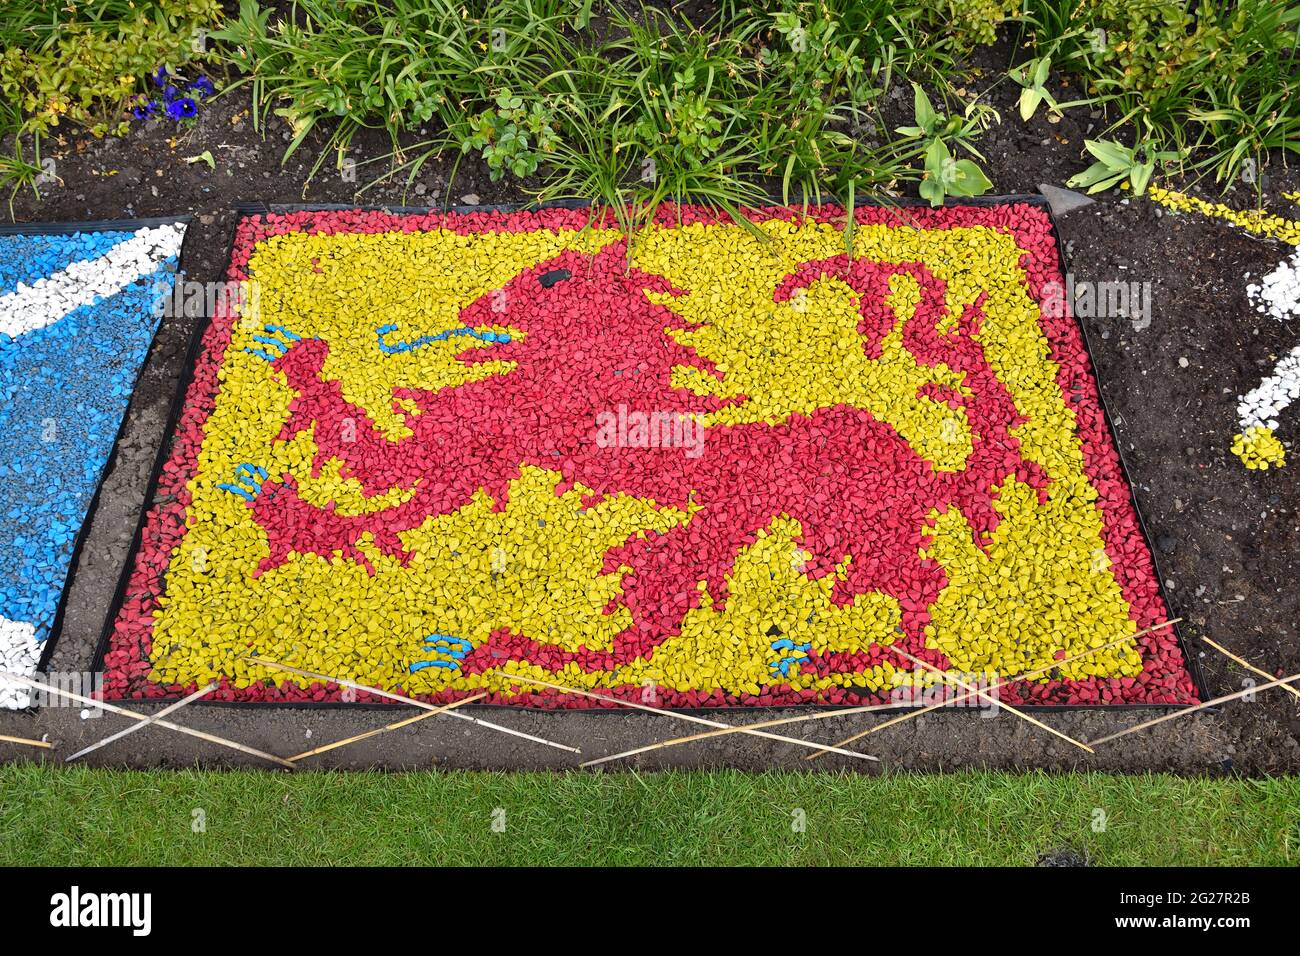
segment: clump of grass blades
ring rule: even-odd
[[[834,198],[849,202],[861,185],[891,185],[921,176],[906,164],[925,150],[914,137],[891,138],[877,110],[900,60],[899,44],[909,36],[898,23],[886,24],[890,33],[855,34],[842,28],[830,7],[795,2],[772,16],[753,11],[729,20],[725,15],[699,27],[658,10],[612,11],[608,22],[614,37],[598,46],[559,38],[557,60],[573,67],[529,82],[540,94],[557,96],[568,125],[548,178],[536,192],[537,199],[571,197],[595,199],[613,206],[624,228],[634,226],[663,200],[699,203],[725,209],[747,226],[737,207],[761,203],[779,190],[781,201]],[[920,58],[907,52],[900,61],[914,69]]]
[[[612,207],[626,229],[663,200],[694,201],[729,209],[762,201],[765,192],[744,174],[757,166],[756,148],[746,120],[747,87],[737,66],[745,42],[740,37],[713,35],[649,9],[637,16],[616,12],[610,23],[618,37],[600,45],[557,37],[558,60],[571,66],[535,80],[538,94],[554,103],[565,124],[560,144],[534,194],[537,199],[576,198],[598,200]]]
[[[1300,4],[1275,0],[1206,0],[1191,4],[1175,0],[1024,0],[1026,35],[1039,52],[1053,55],[1056,67],[1082,77],[1091,95],[1110,112],[1113,132],[1125,131],[1143,151],[1173,150],[1186,158],[1191,169],[1229,185],[1248,162],[1257,167],[1269,150],[1300,153]]]
[[[445,0],[296,0],[287,20],[273,24],[253,0],[245,0],[239,18],[216,36],[229,45],[252,87],[256,123],[272,108],[295,128],[286,160],[319,123],[336,121],[312,174],[331,151],[339,158],[360,128],[383,128],[394,144],[391,153],[365,162],[393,161],[368,187],[403,174],[409,185],[433,156],[482,152],[495,179],[514,174],[534,200],[577,198],[608,205],[629,229],[662,200],[700,203],[732,211],[761,201],[778,188],[784,201],[800,195],[822,201],[823,191],[842,199],[864,185],[890,185],[922,175],[909,165],[925,149],[912,138],[893,136],[880,118],[879,103],[903,74],[939,79],[950,62],[941,45],[925,42],[921,9],[896,12],[886,0],[784,0],[764,6],[724,6],[711,21],[697,26],[677,13],[644,7],[600,6],[594,22],[592,0],[481,1],[462,7]],[[433,130],[414,143],[410,134]]]
[[[0,152],[0,189],[8,189],[10,208],[19,190],[26,186],[34,186],[41,172],[39,152],[39,141],[33,144],[35,154],[33,159],[28,159],[23,140],[20,134],[22,122],[21,111],[10,101],[0,98],[0,139],[12,140],[12,146],[8,154]]]
[[[403,148],[402,137],[433,124],[445,131],[462,129],[472,106],[485,103],[514,76],[537,70],[539,41],[560,28],[557,0],[462,3],[437,0],[295,0],[286,19],[271,23],[272,9],[260,7],[256,0],[242,0],[239,17],[212,36],[227,45],[233,62],[246,74],[239,84],[251,85],[254,127],[261,128],[269,111],[285,119],[295,132],[284,157],[287,161],[319,124],[334,121],[327,143],[312,168],[313,176],[331,151],[340,163],[355,134],[364,127],[387,131],[398,162],[407,162],[409,151],[449,145],[446,137]]]

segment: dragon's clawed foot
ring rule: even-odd
[[[790,639],[783,637],[771,643],[770,647],[781,656],[769,664],[772,678],[789,677],[791,665],[807,661],[807,653],[812,646],[807,643],[796,643]]]
[[[269,476],[265,468],[247,463],[242,463],[235,470],[235,476],[231,483],[221,483],[216,487],[242,497],[249,503],[253,502],[260,491],[262,485]]]
[[[284,355],[296,342],[300,341],[302,337],[280,325],[267,324],[263,326],[265,334],[253,334],[254,341],[266,346],[266,349],[252,348],[247,347],[243,350],[249,352],[269,362],[273,362]]]
[[[413,673],[429,667],[436,667],[451,670],[459,670],[463,659],[474,649],[472,643],[462,638],[438,633],[432,633],[422,640],[424,650],[429,653],[432,659],[413,662],[408,669]]]

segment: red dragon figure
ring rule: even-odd
[[[1042,470],[1022,457],[1012,429],[1022,422],[1010,395],[991,369],[978,339],[984,297],[966,308],[952,334],[936,328],[945,313],[945,284],[918,262],[887,264],[838,256],[804,264],[778,284],[777,302],[819,280],[841,281],[858,294],[863,348],[873,358],[899,319],[887,303],[890,276],[909,273],[918,282],[922,297],[902,330],[903,344],[924,367],[942,364],[965,377],[963,391],[931,383],[922,392],[965,412],[973,438],[972,451],[962,471],[938,472],[891,427],[860,407],[828,407],[781,422],[709,426],[698,458],[672,447],[606,448],[596,442],[596,417],[622,406],[688,415],[707,413],[746,399],[703,396],[670,385],[673,366],[691,366],[721,379],[713,364],[665,331],[687,327],[684,319],[646,297],[646,292],[683,296],[664,279],[627,266],[625,244],[615,243],[593,256],[568,251],[518,274],[503,287],[461,310],[462,333],[482,343],[456,356],[461,362],[510,361],[515,370],[438,391],[394,388],[393,395],[420,410],[406,419],[412,435],[394,442],[379,432],[362,409],[343,400],[340,383],[321,379],[329,343],[297,337],[272,363],[297,394],[279,440],[288,440],[315,422],[316,468],[336,457],[369,497],[403,487],[410,499],[367,515],[345,516],[302,500],[290,475],[267,479],[249,498],[270,550],[258,573],[280,566],[294,553],[343,554],[368,565],[356,542],[368,532],[381,551],[404,562],[410,558],[398,536],[437,515],[456,511],[482,488],[503,508],[509,485],[525,464],[561,473],[560,492],[577,484],[592,490],[588,502],[618,492],[697,512],[667,533],[631,537],[605,554],[606,574],[627,566],[618,600],[633,620],[608,648],[568,650],[505,630],[459,657],[456,665],[471,673],[497,665],[502,654],[605,671],[651,653],[656,645],[678,632],[704,581],[716,605],[726,598],[728,574],[739,551],[782,514],[801,523],[807,575],[821,578],[851,554],[846,579],[837,582],[832,597],[839,605],[876,590],[899,600],[903,632],[919,640],[931,605],[947,582],[941,566],[919,556],[931,511],[960,508],[978,541],[997,524],[993,488],[1013,475],[1046,493]],[[847,663],[830,655],[805,664],[828,673]],[[355,420],[355,434],[344,436],[337,422]],[[507,326],[512,335],[476,331]],[[401,330],[383,326],[378,341]]]

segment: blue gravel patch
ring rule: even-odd
[[[0,617],[33,624],[38,642],[47,639],[56,615],[76,540],[115,441],[132,392],[160,320],[155,307],[160,294],[171,292],[177,263],[172,258],[148,275],[143,275],[116,294],[71,311],[49,325],[11,337],[0,332],[0,563]],[[0,235],[0,294],[58,272],[73,261],[94,260],[133,234],[124,231],[60,236]]]

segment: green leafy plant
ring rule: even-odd
[[[956,55],[965,56],[976,46],[994,44],[997,30],[1011,15],[1019,12],[1021,0],[915,0],[925,12],[926,20],[932,28],[942,31],[948,44]]]
[[[941,206],[946,196],[969,197],[981,195],[993,186],[977,164],[968,159],[956,159],[942,139],[934,139],[925,152],[925,176],[919,187],[920,194],[934,206]]]
[[[695,64],[688,64],[681,71],[673,70],[669,85],[660,85],[656,78],[648,76],[637,86],[644,98],[645,107],[639,113],[631,127],[636,141],[647,154],[662,156],[666,150],[670,163],[684,163],[699,169],[723,146],[721,105],[712,98],[715,71],[710,67],[705,75],[698,75]]]
[[[913,84],[915,125],[899,128],[897,132],[904,136],[921,140],[923,144],[924,173],[919,188],[920,194],[934,206],[940,206],[947,196],[968,197],[980,195],[992,188],[992,183],[973,160],[956,158],[951,147],[956,146],[977,158],[984,159],[972,142],[997,115],[990,107],[975,103],[969,105],[964,116],[948,116],[936,111],[927,95],[919,85]]]
[[[497,95],[494,108],[484,111],[469,121],[470,135],[462,144],[462,151],[479,150],[487,163],[493,181],[500,181],[508,172],[519,178],[527,177],[536,171],[542,156],[554,151],[558,137],[552,125],[554,114],[540,102],[534,102],[530,108],[525,108],[523,98],[505,90]]]
[[[0,157],[0,186],[11,187],[10,200],[24,184],[36,188],[42,171],[40,157],[43,137],[78,127],[98,136],[123,134],[127,129],[126,107],[134,95],[148,89],[148,76],[162,64],[180,65],[207,57],[196,37],[221,20],[220,0],[5,0],[0,5],[0,136],[10,142],[9,155]]]
[[[861,40],[842,31],[840,22],[832,16],[815,17],[805,23],[798,10],[788,9],[775,13],[771,24],[788,54],[775,47],[764,47],[760,53],[766,65],[780,68],[790,77],[814,93],[843,81],[851,85],[867,70],[866,60],[857,52]]]
[[[613,177],[609,195],[627,226],[633,227],[661,200],[701,202],[735,212],[739,206],[760,201],[763,193],[753,181],[760,145],[751,122],[746,122],[746,105],[757,108],[751,63],[746,63],[743,32],[720,36],[683,20],[646,7],[637,14],[614,10],[610,16],[620,35],[601,45],[586,45],[574,57],[585,75],[565,78],[566,104],[580,104],[579,109],[564,112],[583,117],[579,140],[610,153],[601,159],[603,178]],[[608,76],[598,79],[588,72],[605,71]],[[609,147],[597,146],[608,137]]]
[[[1067,186],[1078,188],[1086,187],[1089,194],[1100,192],[1126,182],[1137,196],[1144,194],[1158,163],[1169,163],[1180,159],[1178,151],[1159,151],[1152,148],[1148,143],[1129,148],[1113,141],[1085,140],[1085,149],[1097,160],[1089,168],[1068,180]]]
[[[941,148],[968,152],[991,113],[978,106],[922,135],[896,135],[881,117],[883,98],[899,74],[922,77],[942,91],[951,61],[945,36],[928,33],[930,11],[917,4],[899,8],[890,0],[722,0],[715,19],[698,26],[677,10],[572,0],[295,0],[284,20],[275,20],[254,0],[242,0],[240,16],[215,35],[245,75],[259,128],[269,115],[280,115],[292,128],[286,159],[318,129],[326,138],[312,175],[328,152],[340,158],[360,128],[382,128],[392,140],[392,153],[365,162],[391,160],[390,167],[359,191],[400,174],[410,183],[429,159],[452,151],[459,162],[481,157],[493,179],[526,178],[533,199],[587,198],[609,205],[629,228],[662,200],[703,203],[730,211],[763,201],[778,181],[782,198],[852,197],[856,189],[932,178],[955,195],[986,187],[963,166],[942,163]],[[938,157],[932,175],[922,166],[929,151]]]
[[[12,153],[8,155],[0,154],[0,188],[8,188],[11,214],[13,199],[24,185],[33,186],[41,172],[39,138],[33,138],[32,147],[33,155],[29,158],[24,138],[16,133],[21,128],[22,116],[20,109],[10,101],[0,98],[0,133],[11,135],[14,143]]]
[[[1008,76],[1022,88],[1018,103],[1021,120],[1027,122],[1036,112],[1040,104],[1045,103],[1051,111],[1059,113],[1060,109],[1055,99],[1045,86],[1051,70],[1051,57],[1046,55],[1031,60],[1009,71]]]
[[[211,36],[223,44],[251,87],[254,125],[261,129],[269,113],[283,118],[294,132],[283,158],[287,161],[318,126],[330,122],[325,149],[321,150],[312,173],[331,151],[342,165],[344,152],[359,129],[380,128],[389,135],[397,162],[420,162],[434,151],[461,146],[473,134],[468,123],[493,107],[497,90],[529,88],[557,62],[548,53],[569,8],[552,0],[498,0],[462,3],[451,0],[294,0],[289,16],[272,24],[269,10],[254,0],[241,0],[239,17]],[[439,138],[411,144],[402,137],[426,126],[433,123],[442,130]]]
[[[842,196],[851,183],[891,181],[899,175],[893,163],[861,142],[863,130],[879,136],[883,129],[876,108],[900,60],[912,62],[912,35],[910,25],[871,4],[829,3],[788,3],[769,17],[748,21],[756,26],[749,44],[758,46],[758,67],[752,76],[755,150],[761,176],[780,176],[782,198],[787,200],[793,190],[819,198],[823,185]]]
[[[184,162],[191,165],[201,162],[206,163],[211,170],[216,168],[215,160],[210,150],[204,150],[202,153],[184,158]]]
[[[146,79],[161,64],[181,64],[203,56],[193,41],[198,32],[219,22],[221,14],[220,0],[143,0],[129,5],[112,0],[77,4],[39,3],[44,19],[29,24],[0,56],[0,94],[21,110],[20,133],[42,135],[66,122],[89,129],[94,135],[123,134],[128,127],[123,112],[129,98],[147,88]]]

